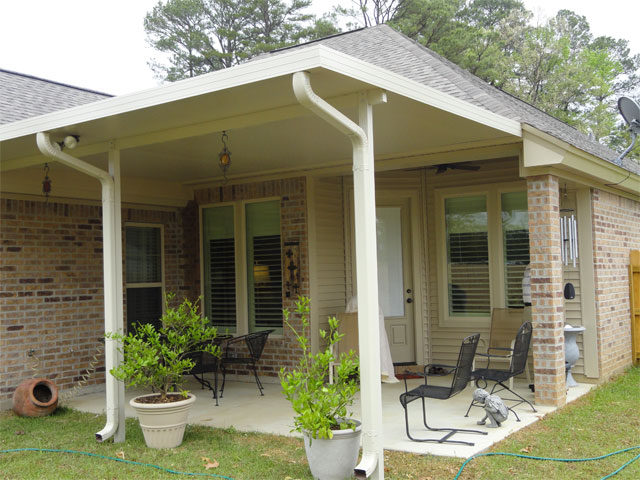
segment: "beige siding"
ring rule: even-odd
[[[573,263],[570,259],[568,265],[563,265],[563,286],[569,282],[574,285],[576,297],[571,300],[565,300],[565,323],[574,326],[582,326],[581,290],[580,281],[580,265],[578,258],[574,268]],[[576,204],[574,192],[564,192],[561,198],[561,216],[565,215],[567,216],[576,215]],[[578,334],[576,338],[580,353],[579,358],[571,371],[575,374],[584,374],[584,365],[583,334]],[[581,229],[580,224],[577,229]]]
[[[314,183],[312,203],[313,214],[311,218],[314,223],[315,240],[312,246],[315,250],[312,295],[313,324],[323,329],[327,329],[327,317],[344,311],[347,299],[346,289],[345,250],[344,217],[342,183],[341,178],[315,178]]]

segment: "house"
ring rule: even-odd
[[[370,402],[363,425],[376,422],[376,377],[378,304],[382,305],[394,363],[453,362],[461,339],[472,332],[487,335],[492,307],[523,308],[521,282],[525,266],[531,263],[531,278],[535,399],[538,404],[562,405],[565,397],[564,324],[586,327],[579,339],[580,359],[572,371],[579,382],[601,382],[631,364],[630,311],[628,281],[629,250],[640,249],[640,167],[552,117],[484,82],[383,24],[274,52],[236,67],[113,99],[87,91],[91,98],[77,99],[79,90],[65,86],[57,95],[70,108],[21,114],[21,101],[9,105],[19,116],[0,126],[2,237],[0,336],[0,401],[8,402],[19,381],[32,375],[32,366],[68,390],[86,373],[107,329],[139,319],[152,320],[161,312],[163,291],[194,298],[202,294],[205,314],[222,329],[240,333],[274,327],[263,357],[262,375],[275,377],[280,367],[294,364],[297,354],[294,340],[283,328],[281,314],[301,293],[312,297],[312,332],[323,326],[327,315],[343,312],[350,298],[358,292],[363,398]],[[577,226],[577,260],[561,237],[560,222],[572,216]],[[20,86],[21,76],[2,71],[1,79],[29,92],[52,83],[31,78],[35,84]],[[226,147],[232,154],[228,170],[220,169],[219,154]],[[48,199],[42,194],[45,162],[52,185]],[[568,281],[575,286],[576,298],[565,301],[562,290]],[[105,381],[103,364],[88,381],[92,386]],[[78,136],[76,149],[63,148],[67,136]],[[0,106],[6,109],[6,88],[0,85]],[[373,433],[364,451],[378,450]],[[107,377],[107,396],[118,397]]]

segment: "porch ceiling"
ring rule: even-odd
[[[293,93],[291,71],[310,70],[314,91],[357,122],[357,92],[383,87],[388,93],[388,102],[374,107],[374,142],[376,157],[403,156],[464,144],[485,143],[509,137],[515,141],[518,137],[500,128],[500,119],[483,122],[482,111],[466,116],[461,106],[454,103],[453,108],[438,108],[415,98],[434,92],[413,92],[411,83],[395,90],[395,85],[374,68],[376,75],[361,75],[356,72],[337,73],[338,68],[310,67],[295,56],[290,66],[281,59],[287,55],[280,55],[276,62],[288,66],[272,76],[257,67],[271,67],[276,60],[251,62],[237,68],[237,79],[232,74],[234,69],[126,96],[110,99],[0,127],[2,169],[10,170],[44,162],[36,147],[35,131],[50,131],[56,141],[70,134],[80,135],[80,146],[69,153],[106,169],[108,144],[112,139],[121,151],[121,176],[187,183],[197,183],[219,179],[221,175],[217,165],[217,155],[221,148],[220,131],[225,130],[229,133],[228,146],[232,153],[231,173],[235,176],[345,164],[351,161],[351,146],[348,139],[298,104]],[[248,73],[263,76],[252,81]],[[319,49],[320,54],[327,55],[327,49]],[[505,129],[513,131],[512,124]]]

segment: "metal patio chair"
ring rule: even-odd
[[[488,343],[483,339],[480,340],[479,347],[479,352],[474,359],[473,370],[475,370],[477,361],[479,357],[486,357],[485,353],[492,355],[491,360],[494,365],[502,361],[505,367],[511,362],[511,354],[514,348],[514,338],[521,326],[527,319],[525,319],[525,310],[521,308],[493,308],[491,314],[491,323]],[[509,379],[509,387],[513,389],[513,380]],[[530,380],[529,372],[526,369],[527,379]]]
[[[405,376],[405,393],[400,395],[400,401],[405,413],[406,432],[409,439],[418,442],[447,443],[467,445],[474,445],[474,443],[449,439],[457,433],[467,433],[487,435],[485,431],[454,428],[437,428],[431,427],[427,424],[425,398],[431,398],[441,400],[446,400],[461,392],[470,381],[471,377],[472,364],[479,340],[479,332],[464,339],[461,346],[456,366],[437,364],[430,364],[425,366],[423,375],[425,383],[409,391],[407,385],[407,381]],[[423,414],[423,422],[426,428],[431,431],[448,432],[440,438],[415,438],[410,434],[408,414],[408,403],[421,398]],[[428,376],[445,376],[453,373],[451,386],[428,385]],[[429,373],[430,371],[439,373]]]
[[[508,407],[516,417],[517,421],[521,421],[513,408],[523,403],[527,403],[532,408],[533,412],[537,412],[533,404],[517,393],[512,388],[512,381],[510,384],[511,388],[504,383],[511,380],[516,376],[526,371],[527,361],[532,334],[532,326],[531,322],[525,322],[520,327],[515,337],[513,351],[509,354],[510,364],[508,369],[501,369],[491,368],[491,362],[495,355],[478,353],[477,356],[483,356],[488,358],[488,364],[486,368],[475,369],[472,373],[472,377],[475,381],[476,386],[480,387],[479,383],[484,382],[484,387],[486,387],[489,381],[495,382],[489,394],[497,394],[503,391],[507,391],[518,398],[505,398],[501,397],[503,401],[512,401],[516,403]],[[465,415],[467,417],[472,407],[482,405],[472,401]],[[504,355],[500,355],[499,358],[504,358]]]
[[[203,351],[199,351],[188,354],[188,357],[192,359],[195,363],[194,367],[188,372],[202,385],[202,389],[207,388],[213,392],[213,397],[216,401],[216,406],[218,406],[218,376],[220,364],[220,359]],[[218,335],[213,342],[221,348],[223,348],[224,343],[232,339],[233,335]],[[212,386],[209,380],[205,379],[204,374],[207,373],[214,373],[214,385]]]
[[[258,376],[256,366],[261,357],[265,345],[269,335],[275,330],[271,329],[240,336],[234,338],[226,343],[221,361],[221,365],[223,377],[222,385],[219,398],[223,397],[226,379],[227,366],[235,365],[248,365],[252,370],[261,396],[263,396],[263,386]],[[246,347],[246,351],[239,350],[238,343],[245,343]]]

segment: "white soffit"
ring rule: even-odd
[[[398,94],[518,137],[522,135],[520,123],[493,113],[379,67],[321,45],[315,45],[263,58],[230,68],[142,91],[115,97],[0,126],[0,141],[18,138],[39,132],[52,130],[181,100],[291,74],[299,71],[323,68],[337,73]]]

